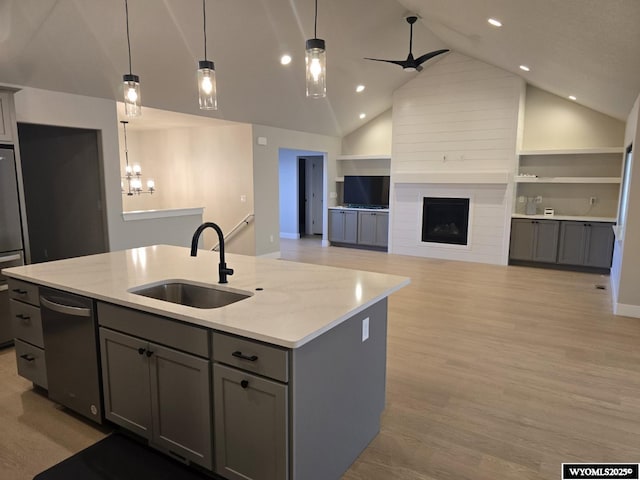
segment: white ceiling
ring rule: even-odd
[[[215,61],[218,77],[219,111],[202,113],[197,107],[195,71],[198,60],[203,59],[202,0],[129,0],[133,72],[141,77],[143,105],[171,111],[331,135],[345,135],[390,107],[393,91],[416,75],[429,75],[428,61],[422,73],[407,73],[395,65],[366,61],[363,57],[405,59],[408,52],[408,27],[403,17],[416,12],[421,18],[414,28],[414,56],[445,47],[521,75],[532,84],[562,96],[575,95],[580,103],[624,121],[640,89],[640,0],[318,0],[318,37],[327,40],[328,98],[319,100],[307,99],[304,93],[304,41],[313,36],[313,0],[207,0],[208,59]],[[128,72],[123,0],[0,0],[0,83],[23,85],[119,100],[122,74]],[[294,57],[287,68],[279,64],[279,56],[286,51]],[[504,26],[497,30],[485,21],[491,16],[501,19]],[[363,82],[368,88],[356,95],[355,86]],[[532,67],[528,74],[517,69],[523,63]],[[154,121],[144,115],[137,123]],[[367,114],[365,121],[358,118],[360,111]]]

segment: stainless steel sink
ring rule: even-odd
[[[210,309],[222,307],[248,298],[253,295],[252,293],[226,287],[213,286],[213,285],[206,286],[178,281],[169,281],[164,283],[140,286],[130,289],[129,292],[151,298],[202,309]]]

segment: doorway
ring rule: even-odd
[[[107,252],[107,236],[101,163],[99,151],[99,134],[97,130],[18,123],[18,130],[31,258],[33,263]]]
[[[299,190],[298,192],[299,204],[304,203],[304,230],[300,230],[301,236],[305,235],[322,235],[323,231],[323,208],[324,204],[323,191],[323,156],[312,156],[298,157],[299,165],[304,163],[304,183],[299,182]]]

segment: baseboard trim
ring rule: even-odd
[[[279,236],[281,237],[279,238],[290,239],[300,239],[300,234],[298,233],[292,233],[280,232]]]
[[[640,305],[633,305],[617,303],[614,303],[614,314],[617,315],[638,318],[640,318]]]

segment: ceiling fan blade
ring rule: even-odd
[[[403,67],[404,68],[405,67],[407,62],[404,60],[398,60],[400,61],[392,60],[379,59],[369,58],[365,57],[365,59],[374,61],[385,62],[395,64]]]
[[[441,49],[443,50],[438,50],[430,52],[421,56],[416,59],[415,60],[416,65],[420,65],[430,59],[436,56],[450,51],[447,49]]]

